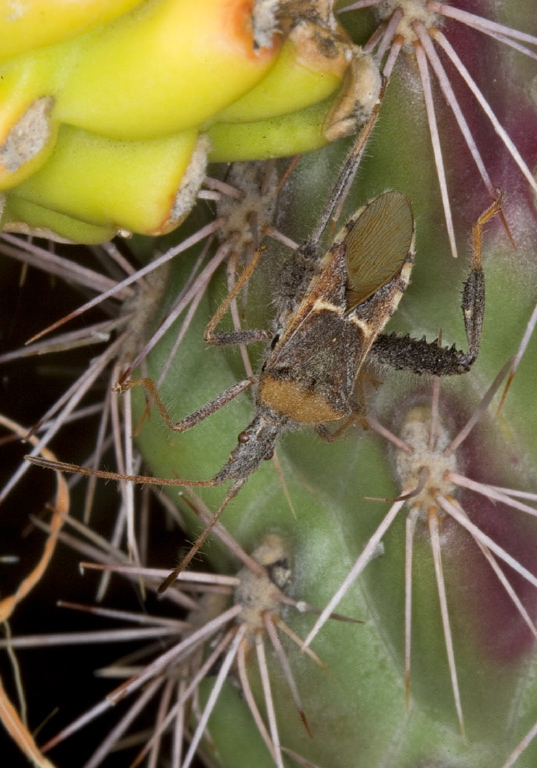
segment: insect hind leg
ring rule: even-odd
[[[482,241],[484,225],[495,215],[501,211],[504,195],[500,192],[497,198],[479,218],[473,228],[472,257],[472,266],[464,285],[461,306],[463,312],[468,348],[465,352],[454,347],[442,347],[437,339],[433,342],[427,342],[425,337],[419,340],[412,338],[408,335],[400,337],[395,334],[381,334],[375,341],[370,352],[370,359],[399,370],[409,370],[418,374],[426,373],[440,376],[455,375],[467,373],[478,356],[482,332],[485,307],[485,282],[482,264]]]
[[[333,432],[325,425],[316,425],[315,430],[322,439],[328,442],[332,442],[338,439],[352,424],[359,423],[363,429],[367,429],[368,425],[365,407],[361,404],[351,400],[351,404],[352,411]]]
[[[496,199],[479,218],[473,228],[472,255],[472,268],[464,286],[461,306],[463,311],[466,335],[468,342],[468,354],[461,358],[460,365],[466,364],[468,370],[477,357],[481,338],[485,307],[485,283],[482,262],[482,242],[484,225],[494,216],[501,211],[504,200],[504,193],[500,191]]]

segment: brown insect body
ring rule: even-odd
[[[294,277],[302,291],[293,296],[289,272],[283,272],[288,294],[283,300],[271,346],[257,383],[256,418],[239,436],[239,442],[225,466],[215,477],[216,482],[247,477],[263,460],[271,457],[277,436],[286,428],[307,425],[318,426],[363,412],[362,407],[352,398],[356,379],[373,343],[397,307],[408,282],[412,264],[413,220],[409,200],[397,191],[388,191],[361,208],[345,225],[330,248],[313,269],[313,275],[306,284],[295,265],[302,264],[306,277],[315,257],[308,242],[293,258]]]

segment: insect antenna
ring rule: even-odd
[[[137,475],[128,475],[117,472],[102,470],[97,470],[71,463],[58,461],[49,460],[38,456],[27,455],[23,458],[33,465],[56,471],[100,477],[100,478],[121,481],[127,481],[136,484],[151,485],[184,486],[188,485],[208,487],[218,484],[214,479],[203,481],[195,481],[185,480],[178,478],[156,478],[151,476]]]

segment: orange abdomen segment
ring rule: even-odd
[[[271,376],[262,375],[259,384],[259,401],[281,414],[289,417],[300,424],[321,424],[343,418],[347,413],[334,408],[325,397],[314,391],[308,391],[296,381],[275,379]]]

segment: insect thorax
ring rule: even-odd
[[[287,259],[283,265],[278,276],[277,287],[274,299],[274,303],[276,307],[279,327],[276,331],[281,331],[287,324],[290,318],[295,312],[303,298],[310,282],[318,267],[317,259],[318,255],[317,250],[307,242],[297,249],[291,258]]]

